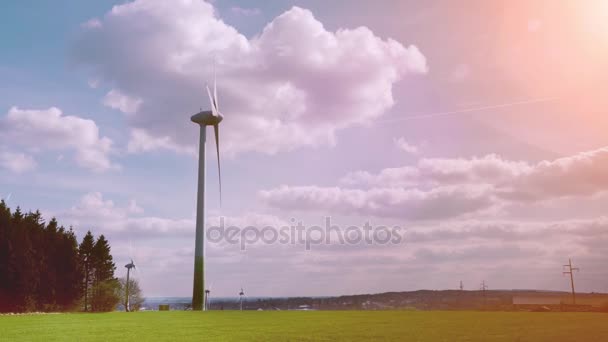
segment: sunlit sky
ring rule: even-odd
[[[233,296],[243,286],[249,296],[330,295],[390,291],[457,288],[462,279],[466,289],[478,289],[482,279],[493,289],[527,288],[569,290],[569,281],[560,273],[570,257],[581,270],[575,277],[580,291],[608,291],[608,133],[608,4],[604,1],[259,1],[135,1],[11,1],[3,3],[0,17],[0,195],[12,207],[42,211],[47,219],[55,215],[61,224],[74,227],[80,239],[87,230],[109,237],[119,277],[131,256],[139,268],[135,275],[147,296],[191,296],[197,171],[198,128],[188,119],[200,109],[210,108],[204,84],[212,82],[215,61],[220,109],[226,116],[221,126],[223,205],[219,206],[214,144],[208,143],[208,216],[211,223],[220,215],[241,226],[286,223],[292,218],[310,225],[323,224],[325,215],[343,227],[369,222],[405,227],[404,244],[394,245],[315,246],[310,252],[298,245],[255,245],[242,252],[234,245],[210,244],[207,251],[207,282],[215,296]]]

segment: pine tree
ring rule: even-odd
[[[89,307],[88,304],[89,296],[94,274],[93,260],[92,256],[94,245],[94,238],[91,232],[89,230],[81,242],[78,252],[80,261],[83,273],[83,286],[82,286],[84,298],[84,311],[88,311]]]
[[[92,251],[92,264],[95,270],[95,281],[100,282],[114,278],[114,272],[116,268],[112,257],[109,244],[104,235],[100,235],[95,244]]]
[[[72,229],[67,231],[62,227],[58,227],[58,222],[53,218],[46,226],[39,211],[23,214],[18,207],[13,214],[3,201],[0,201],[0,312],[53,311],[71,310],[80,299],[85,284],[90,292],[90,286],[95,274],[91,256],[95,245],[93,235],[89,232],[80,247]],[[88,265],[88,277],[84,276],[81,265]],[[104,245],[109,253],[109,243],[103,241],[100,246]],[[85,307],[89,310],[89,302]],[[85,298],[89,299],[90,293]]]
[[[59,239],[61,238],[58,233],[58,223],[53,217],[44,230],[42,236],[43,242],[41,240],[39,253],[40,255],[40,266],[39,273],[40,283],[44,285],[39,288],[38,295],[38,302],[44,306],[40,308],[43,311],[54,311],[58,310],[57,295],[57,289],[60,275],[59,272],[61,266],[57,257],[61,250],[59,250]]]
[[[110,245],[103,235],[100,236],[95,243],[91,256],[91,264],[94,269],[94,275],[93,288],[91,302],[93,311],[110,311],[114,309],[120,300],[119,295],[119,285],[117,281],[114,277],[114,272],[116,268],[110,250]]]
[[[11,213],[4,200],[0,200],[0,312],[4,312],[11,311],[12,307],[12,278],[12,274],[9,274],[9,264],[12,254],[12,249],[11,238],[12,234]]]
[[[73,308],[75,303],[81,298],[83,273],[80,266],[77,239],[71,227],[67,232],[62,226],[57,231],[61,233],[61,237],[58,243],[57,251],[54,256],[57,267],[57,277],[58,279],[56,291],[57,296],[56,300],[61,310],[69,310]]]
[[[39,268],[39,262],[33,242],[37,239],[34,237],[35,231],[39,227],[37,219],[33,214],[23,214],[18,206],[12,217],[14,233],[12,238],[13,246],[13,254],[9,264],[9,274],[13,274],[13,290],[15,310],[20,311],[33,311],[37,309],[37,290],[39,286],[39,280],[37,272]]]

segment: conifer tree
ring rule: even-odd
[[[82,287],[84,303],[84,310],[85,312],[89,310],[89,303],[90,291],[94,275],[93,259],[92,256],[94,245],[94,238],[91,232],[87,230],[87,233],[83,239],[79,247],[79,256],[80,262],[83,272],[83,285]]]
[[[92,289],[91,307],[93,311],[110,311],[114,309],[120,300],[119,295],[119,285],[117,279],[114,278],[114,272],[116,268],[112,257],[109,244],[104,235],[100,235],[93,248],[91,255],[91,264],[94,269],[94,279]]]

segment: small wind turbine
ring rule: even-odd
[[[4,200],[5,204],[9,204],[8,203],[12,195],[12,193],[10,193],[4,198],[0,197],[0,200]]]
[[[240,311],[244,310],[243,309],[243,300],[244,292],[242,286],[241,289],[239,293],[239,299],[240,307]]]
[[[205,216],[205,178],[206,170],[205,166],[206,126],[213,126],[214,130],[217,154],[219,185],[219,197],[221,206],[221,176],[219,146],[219,124],[223,119],[223,115],[219,112],[215,72],[214,70],[214,75],[213,96],[208,86],[206,87],[212,110],[202,111],[192,116],[191,121],[200,125],[199,151],[198,187],[197,194],[197,209],[195,247],[194,274],[192,305],[192,310],[204,310],[206,306],[204,304],[203,292],[205,288],[204,283],[204,238]]]
[[[204,307],[205,311],[210,310],[210,289],[206,289],[205,292],[205,303]]]
[[[126,312],[130,312],[130,293],[129,295],[130,270],[136,266],[131,258],[131,262],[124,266],[127,268],[126,289],[126,293],[125,308]]]

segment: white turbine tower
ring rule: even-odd
[[[205,289],[204,282],[205,273],[204,264],[204,238],[205,216],[205,177],[206,173],[205,160],[206,126],[213,126],[214,130],[217,154],[219,184],[220,204],[221,206],[221,176],[219,146],[219,123],[224,119],[219,110],[218,103],[216,81],[214,74],[213,96],[208,86],[206,87],[211,105],[211,111],[202,111],[192,116],[191,121],[200,125],[199,155],[198,183],[197,198],[197,210],[196,227],[195,250],[194,275],[192,305],[192,309],[200,311],[206,309],[204,294]]]

